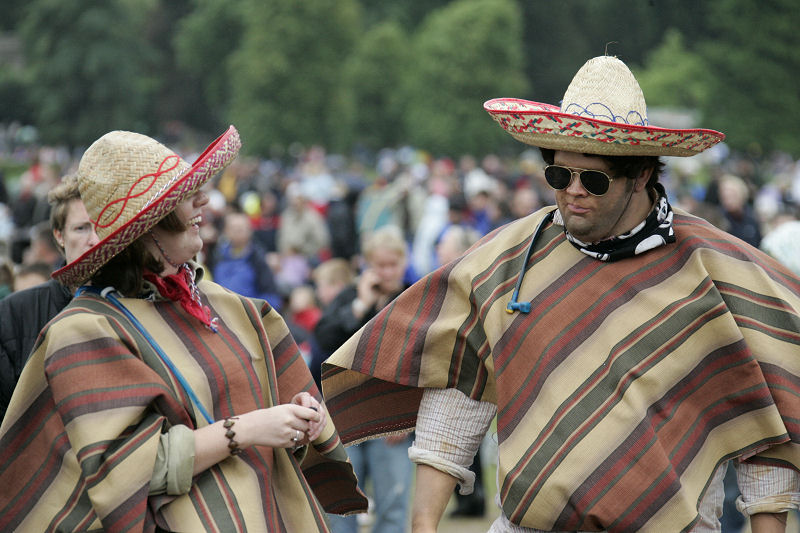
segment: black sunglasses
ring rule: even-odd
[[[567,188],[571,183],[573,174],[577,173],[584,189],[591,194],[597,196],[601,196],[608,192],[611,183],[614,179],[609,176],[603,171],[565,167],[557,165],[547,165],[544,170],[545,177],[549,185],[556,190],[561,190]]]

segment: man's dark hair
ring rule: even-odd
[[[658,156],[613,156],[594,154],[583,154],[588,157],[597,157],[603,159],[607,164],[613,176],[630,178],[637,176],[643,171],[649,168],[654,168],[647,185],[647,189],[652,189],[658,181],[665,165]],[[554,161],[555,150],[543,148],[540,148],[541,155],[546,164],[551,165]]]

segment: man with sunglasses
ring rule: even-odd
[[[508,98],[487,101],[484,107],[505,130],[521,142],[541,148],[547,182],[555,189],[556,203],[498,229],[453,262],[438,269],[407,290],[323,364],[323,388],[329,409],[345,443],[415,428],[409,455],[417,465],[413,518],[414,533],[435,532],[455,485],[471,491],[469,464],[493,418],[497,417],[499,515],[490,532],[534,533],[539,531],[678,532],[720,532],[724,473],[730,460],[736,465],[741,493],[737,508],[749,517],[752,533],[785,531],[786,513],[800,502],[800,279],[765,254],[693,215],[672,207],[659,180],[663,156],[693,156],[725,138],[713,130],[658,128],[647,123],[645,99],[631,71],[617,58],[604,56],[588,61],[575,76],[559,106]]]

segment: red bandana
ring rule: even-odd
[[[217,331],[216,319],[212,319],[209,307],[201,304],[191,269],[185,264],[179,268],[178,273],[162,277],[152,272],[146,271],[143,277],[154,285],[162,297],[180,303],[183,309],[200,321],[213,331]]]

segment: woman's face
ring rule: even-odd
[[[162,274],[170,274],[175,273],[177,267],[193,258],[202,250],[203,241],[200,235],[200,223],[202,219],[202,208],[208,201],[208,194],[198,190],[194,195],[181,202],[176,208],[174,212],[182,222],[185,230],[178,232],[170,232],[156,225],[151,231],[163,251],[163,255],[157,245],[151,241],[148,246],[155,257],[165,260],[166,271]]]

